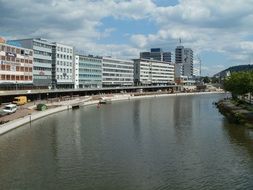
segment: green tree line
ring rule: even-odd
[[[248,71],[246,72],[234,72],[224,80],[224,89],[232,93],[232,97],[234,98],[238,98],[238,96],[247,94],[248,93],[252,94],[253,90],[253,73],[252,71]]]

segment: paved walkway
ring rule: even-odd
[[[91,97],[85,97],[79,98],[79,97],[74,99],[63,101],[57,102],[59,101],[54,102],[45,100],[41,101],[38,101],[30,102],[24,105],[20,106],[18,106],[18,110],[14,113],[0,117],[0,123],[4,123],[18,119],[34,113],[35,113],[39,112],[36,109],[36,105],[42,103],[47,105],[48,107],[48,109],[56,108],[57,107],[71,105],[76,104],[80,104],[85,102],[91,100]]]

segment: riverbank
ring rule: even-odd
[[[175,96],[182,96],[201,95],[206,94],[225,93],[223,92],[216,91],[212,92],[205,92],[183,93],[174,93],[170,94],[166,93],[161,94],[161,93],[155,93],[148,94],[148,95],[144,93],[132,94],[119,94],[103,95],[97,96],[87,97],[83,99],[79,98],[72,100],[65,101],[59,102],[55,102],[47,103],[47,105],[53,107],[49,109],[48,110],[39,112],[40,111],[33,111],[29,112],[29,114],[0,125],[0,135],[4,134],[21,126],[25,124],[30,123],[35,120],[45,117],[52,114],[71,109],[75,106],[83,106],[98,105],[100,100],[103,97],[107,97],[105,98],[110,99],[111,102],[120,101],[126,101],[143,98],[154,98],[158,97]],[[30,107],[27,108],[33,110],[37,106],[33,105]]]
[[[226,116],[229,121],[234,123],[243,125],[249,128],[253,128],[253,105],[245,102],[232,100],[233,99],[225,99],[227,100],[222,100],[217,103],[217,107],[221,113],[225,116]]]

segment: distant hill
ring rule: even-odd
[[[249,65],[251,64],[247,65],[241,65],[229,67],[229,68],[222,71],[214,75],[214,77],[218,77],[225,78],[223,77],[227,76],[228,71],[229,72],[232,73],[232,72],[247,71],[251,71],[249,70],[253,71],[253,65]]]

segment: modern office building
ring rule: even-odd
[[[76,55],[75,58],[74,77],[75,77],[74,82],[75,80],[75,88],[101,88],[102,86],[102,57],[93,56],[91,55],[87,56],[83,55]]]
[[[33,81],[33,50],[14,46],[4,43],[5,42],[3,39],[0,43],[0,88],[3,89],[22,89],[31,88]]]
[[[33,38],[29,39],[11,40],[7,43],[13,44],[17,44],[17,45],[25,48],[32,49],[34,53],[33,56],[33,84],[35,87],[42,88],[50,88],[52,85],[52,48],[53,44],[50,42],[44,39],[40,38]]]
[[[141,52],[140,55],[140,59],[151,59],[161,61],[167,62],[171,62],[171,52],[165,52],[160,48],[151,48],[151,51],[149,52]]]
[[[192,49],[188,48],[184,48],[184,46],[178,46],[175,50],[175,76],[178,77],[182,76],[186,76],[190,78],[193,77],[193,53]]]
[[[136,85],[158,85],[173,84],[175,83],[174,76],[174,64],[166,62],[153,60],[145,59],[134,59],[134,81]]]
[[[186,48],[184,49],[185,63],[183,65],[183,70],[184,76],[193,77],[193,53],[192,49],[188,48]]]
[[[132,86],[134,83],[133,72],[134,68],[134,62],[131,60],[127,60],[117,59],[109,57],[103,57],[102,62],[103,63],[102,70],[103,68],[102,73],[103,73],[102,80],[103,86]]]
[[[54,88],[73,88],[74,86],[73,68],[74,68],[73,60],[74,56],[73,47],[71,46],[66,45],[54,42],[52,48],[52,84]]]

